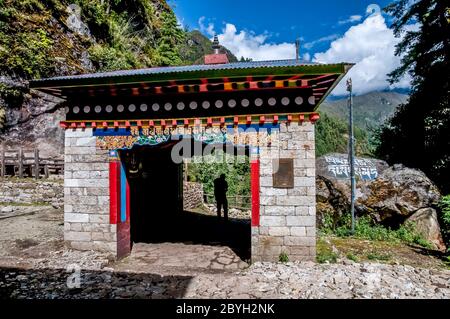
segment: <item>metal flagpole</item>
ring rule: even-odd
[[[350,77],[347,81],[347,90],[349,93],[348,101],[349,109],[349,160],[350,164],[351,186],[351,206],[352,228],[352,235],[355,231],[355,190],[356,186],[355,175],[355,146],[353,118],[353,105],[352,84],[352,80]]]

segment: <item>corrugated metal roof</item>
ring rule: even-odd
[[[321,64],[309,62],[293,60],[278,60],[276,61],[263,61],[245,62],[211,65],[198,65],[148,68],[144,69],[127,70],[69,76],[63,76],[30,81],[30,87],[38,89],[51,88],[56,88],[60,89],[68,87],[102,85],[119,85],[123,84],[177,80],[188,80],[206,78],[215,78],[249,76],[286,75],[305,74],[324,74],[328,73],[341,74],[345,74],[352,65],[347,63],[329,64]]]
[[[318,63],[290,60],[277,60],[273,61],[263,61],[241,62],[211,65],[192,65],[184,66],[162,67],[146,68],[142,69],[126,70],[98,73],[86,74],[70,76],[64,76],[35,80],[31,82],[37,83],[41,82],[80,79],[90,79],[120,77],[126,76],[145,75],[180,73],[198,71],[230,70],[240,69],[244,69],[280,67],[289,67],[302,66],[319,65]]]

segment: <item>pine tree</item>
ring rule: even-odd
[[[397,46],[396,54],[403,57],[401,66],[389,75],[391,83],[395,83],[406,74],[410,74],[413,80],[411,94],[408,102],[400,107],[396,113],[383,127],[378,134],[379,144],[377,150],[377,154],[392,164],[401,163],[409,167],[421,169],[446,193],[450,192],[450,143],[449,66],[450,42],[450,13],[448,1],[436,0],[419,0],[412,4],[410,0],[397,0],[385,9],[389,13],[395,18],[393,25],[394,31],[397,36],[404,35],[403,39]],[[418,30],[411,29],[411,24],[419,24]]]
[[[158,47],[157,51],[159,55],[160,61],[161,66],[179,65],[182,63],[179,50],[180,45],[184,40],[185,35],[183,30],[179,26],[175,15],[171,12],[164,12],[161,14],[162,24],[160,31],[161,36],[158,42]]]

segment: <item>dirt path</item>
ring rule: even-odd
[[[64,247],[62,239],[63,228],[62,212],[48,207],[42,207],[34,213],[0,220],[1,233],[0,238],[0,298],[279,298],[450,298],[450,271],[437,267],[426,269],[404,265],[391,265],[376,263],[355,263],[347,259],[335,264],[297,263],[278,264],[270,263],[257,263],[248,268],[228,247],[179,244],[136,245],[131,256],[119,262],[109,262],[107,254],[73,251]],[[79,288],[68,287],[75,273],[66,271],[69,265],[80,265]]]

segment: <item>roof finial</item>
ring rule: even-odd
[[[217,34],[216,35],[215,33],[212,47],[214,50],[214,54],[219,54],[219,51],[221,47],[219,42]]]
[[[213,54],[205,55],[205,64],[224,64],[229,63],[228,55],[224,53],[220,53],[220,49],[222,48],[219,42],[219,40],[217,34],[215,34],[214,37],[212,44],[212,49],[213,47],[214,52]]]
[[[300,58],[300,38],[297,38],[296,41],[296,59],[297,63],[299,62]]]

